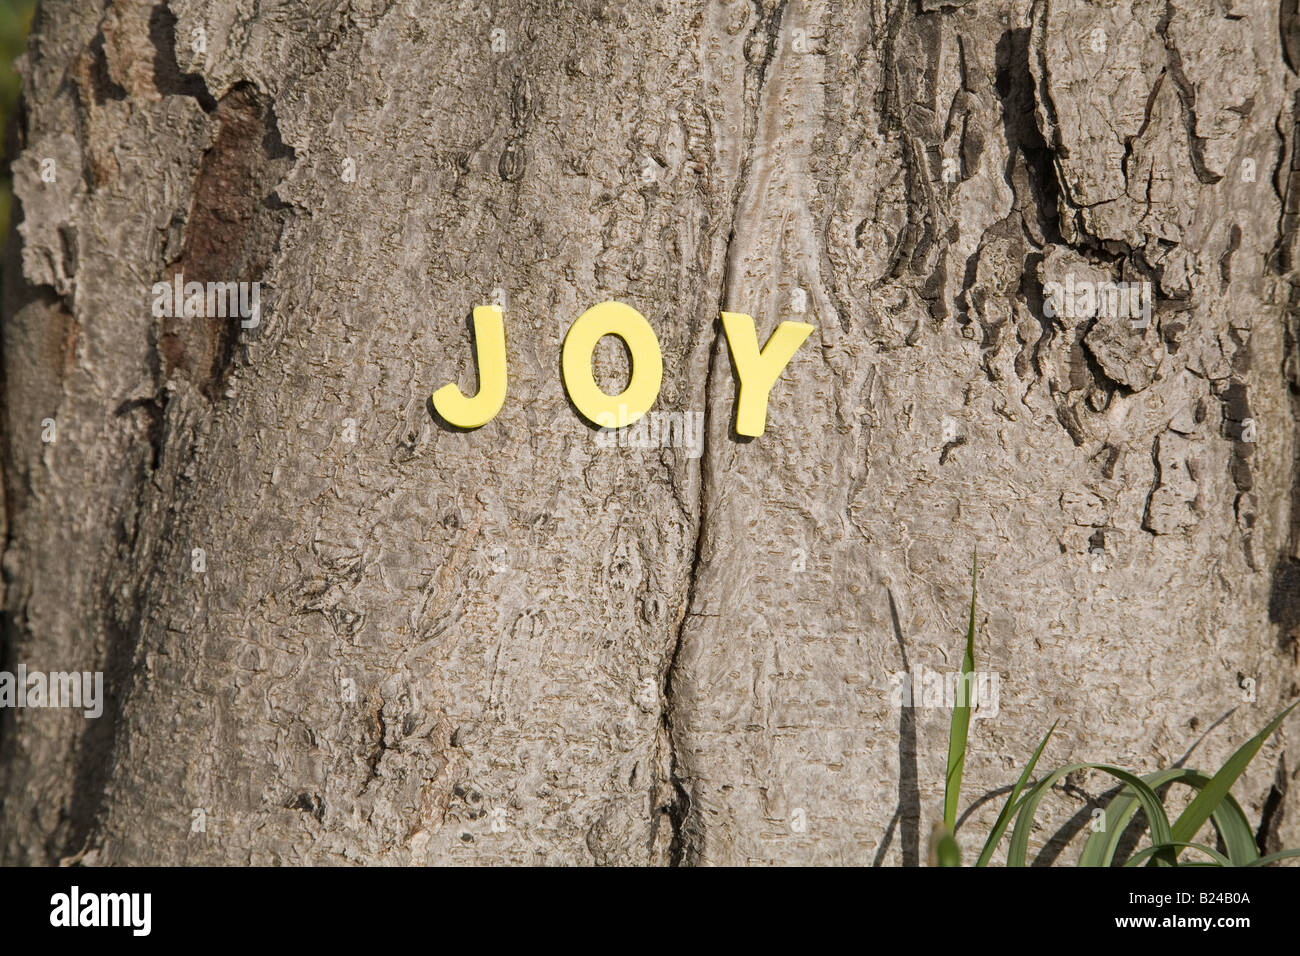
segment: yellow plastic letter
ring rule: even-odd
[[[748,436],[760,436],[765,429],[768,398],[772,387],[797,350],[813,330],[812,326],[802,322],[782,321],[759,353],[754,319],[746,314],[722,312],[721,316],[734,367],[740,381],[736,427],[737,434]]]
[[[614,301],[606,301],[587,310],[576,320],[566,335],[562,353],[562,372],[566,389],[577,410],[592,423],[607,427],[623,427],[638,420],[651,408],[658,396],[662,381],[663,363],[658,341],[653,329],[643,315],[630,306]],[[631,355],[632,369],[628,385],[620,395],[610,396],[600,390],[594,379],[591,363],[592,354],[599,340],[606,335],[616,335],[625,342]]]
[[[471,398],[467,398],[456,384],[446,384],[432,395],[432,401],[436,410],[448,423],[463,428],[477,428],[489,422],[502,409],[507,389],[507,368],[503,312],[498,306],[477,306],[473,311],[475,349],[479,383],[478,392]]]

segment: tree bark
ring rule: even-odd
[[[10,863],[920,863],[941,810],[949,712],[890,700],[900,671],[959,668],[973,550],[981,555],[976,665],[1000,676],[999,715],[973,723],[961,844],[974,846],[1051,720],[1062,719],[1045,761],[1100,760],[1148,771],[1180,761],[1210,771],[1297,693],[1300,611],[1295,246],[1300,200],[1295,20],[1265,0],[826,0],[468,2],[44,0],[29,48],[15,182],[21,220],[8,252],[4,291],[4,667],[104,671],[110,700],[98,721],[64,709],[7,711],[0,726],[0,859]],[[584,309],[610,298],[635,306],[656,329],[666,365],[657,409],[704,413],[704,451],[606,447],[566,400],[558,369],[564,331]],[[733,431],[736,386],[718,312],[753,314],[761,342],[785,318],[816,326],[771,393],[766,434],[743,441]],[[475,388],[469,310],[502,300],[511,375],[505,408],[481,430],[445,428],[428,401],[443,383]],[[1268,846],[1300,844],[1294,726],[1269,742],[1235,791]],[[262,283],[261,322],[153,317],[151,286],[184,279]],[[1151,326],[1045,308],[1044,289],[1068,281],[1150,282]],[[1083,774],[1048,800],[1037,862],[1068,861],[1109,782]],[[628,358],[603,342],[597,379],[617,392]]]

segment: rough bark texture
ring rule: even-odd
[[[370,0],[44,0],[33,28],[15,181],[22,214],[4,274],[4,667],[105,670],[111,703],[99,721],[61,710],[6,711],[0,729],[0,859],[13,863],[923,863],[929,825],[940,817],[948,712],[890,706],[891,675],[910,667],[958,668],[972,548],[982,553],[978,657],[1001,677],[1000,715],[973,725],[969,801],[1009,785],[1050,721],[1063,720],[1047,760],[1107,760],[1149,771],[1176,761],[1212,768],[1296,692],[1300,607],[1296,230],[1300,222],[1296,22],[1269,0],[849,0],[377,2]],[[706,413],[705,453],[603,447],[564,398],[559,343],[580,311],[607,298],[635,305],[656,328],[667,366],[658,408]],[[762,339],[784,318],[817,327],[772,392],[767,434],[744,442],[732,430],[735,389],[718,310],[753,313]],[[511,387],[501,415],[474,433],[442,428],[427,399],[445,381],[475,387],[466,316],[504,289]],[[1269,744],[1236,790],[1268,846],[1300,844],[1295,727]],[[262,325],[152,317],[150,285],[174,276],[263,283]],[[1152,282],[1153,324],[1044,314],[1043,286],[1067,277]],[[1087,822],[1108,782],[1083,776],[1054,796],[1038,837],[1044,863]],[[612,392],[626,372],[626,357],[601,345],[596,367]],[[981,834],[1000,803],[987,800],[965,824]]]

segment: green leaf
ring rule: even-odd
[[[1138,802],[1126,787],[1110,801],[1105,812],[1103,829],[1090,835],[1086,842],[1078,863],[1079,867],[1105,867],[1111,865],[1123,833],[1138,808]],[[1246,865],[1258,857],[1258,852],[1248,819],[1237,801],[1230,795],[1211,813],[1211,820],[1223,841],[1232,865]],[[1141,779],[1155,791],[1171,783],[1181,783],[1200,790],[1210,782],[1209,777],[1195,770],[1174,768],[1145,775]]]
[[[1012,818],[1020,796],[1049,740],[1057,726],[1059,719],[1051,726],[1022,772],[1011,792],[993,827],[976,863],[976,867],[986,867]]]
[[[1245,865],[1250,866],[1266,866],[1284,859],[1300,857],[1300,849],[1289,849],[1261,857]]]
[[[1218,851],[1203,844],[1187,842],[1177,842],[1155,845],[1147,848],[1136,854],[1123,865],[1127,867],[1136,866],[1139,862],[1160,851],[1170,849],[1194,848],[1209,855],[1213,860],[1214,864],[1201,864],[1228,867],[1233,866],[1232,862]]]
[[[1191,840],[1217,807],[1224,801],[1233,785],[1266,741],[1278,728],[1300,701],[1296,701],[1282,711],[1262,730],[1234,753],[1212,777],[1173,824],[1171,841],[1164,842],[1183,843]],[[1173,852],[1175,857],[1180,852],[1176,848]]]
[[[972,589],[966,645],[959,681],[959,689],[951,720],[947,767],[945,781],[944,824],[949,832],[955,832],[960,789],[965,760],[970,719],[970,676],[974,669],[974,649],[977,577],[978,573],[978,551],[973,554],[972,573]]]
[[[1025,796],[1016,814],[1016,821],[1008,851],[1007,866],[1027,866],[1028,842],[1038,804],[1054,784],[1069,774],[1081,769],[1092,769],[1104,772],[1126,784],[1136,795],[1148,819],[1154,845],[1173,843],[1170,825],[1160,800],[1151,787],[1140,778],[1126,770],[1108,765],[1092,763],[1075,763],[1059,768],[1037,783]],[[1155,861],[1164,864],[1168,864],[1167,853],[1156,856]]]

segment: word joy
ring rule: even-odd
[[[585,311],[571,326],[562,345],[562,376],[565,388],[576,409],[591,423],[604,428],[622,428],[637,421],[650,410],[657,398],[662,384],[663,361],[657,337],[646,318],[632,306],[608,300]],[[735,429],[739,435],[755,437],[764,434],[769,392],[813,327],[807,323],[783,320],[760,351],[753,317],[745,314],[724,312],[720,313],[732,361],[739,383]],[[507,367],[503,312],[499,306],[479,306],[472,310],[479,391],[469,398],[454,384],[445,385],[432,395],[433,406],[443,420],[466,429],[478,428],[493,419],[503,406],[507,389]],[[632,370],[626,390],[614,396],[604,393],[595,382],[591,358],[598,342],[609,334],[623,340],[631,357]]]

